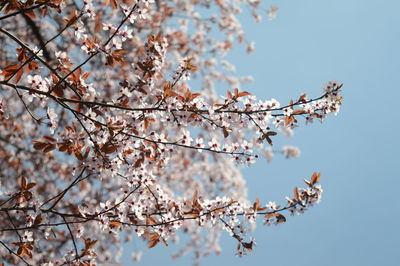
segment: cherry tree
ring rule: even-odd
[[[311,174],[304,181],[304,188],[295,187],[292,195],[281,201],[280,205],[270,199],[248,200],[246,182],[239,170],[241,166],[249,166],[257,160],[270,160],[274,152],[280,152],[286,157],[296,157],[300,153],[296,147],[286,146],[281,150],[272,149],[273,140],[280,133],[291,133],[296,127],[317,120],[323,121],[327,114],[338,113],[341,104],[340,83],[330,81],[314,99],[303,94],[284,104],[274,99],[262,100],[242,89],[252,78],[235,76],[235,66],[226,60],[226,55],[236,43],[252,53],[254,44],[247,40],[238,18],[243,8],[259,22],[262,13],[272,20],[276,15],[276,7],[265,8],[263,2],[252,0],[168,0],[2,0],[0,6],[0,255],[3,261],[14,264],[41,265],[118,265],[124,242],[139,238],[146,242],[149,248],[178,242],[181,234],[188,235],[184,248],[173,253],[174,258],[193,251],[197,260],[213,252],[220,253],[219,239],[221,234],[228,233],[237,244],[236,255],[242,256],[252,251],[256,241],[249,235],[259,218],[267,225],[285,223],[287,214],[302,213],[321,199],[320,173]],[[217,87],[230,87],[223,98]],[[139,259],[141,253],[134,253],[134,259]]]

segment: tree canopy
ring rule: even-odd
[[[248,201],[246,183],[240,172],[240,166],[249,166],[261,157],[269,159],[275,151],[289,158],[299,156],[297,147],[287,146],[278,151],[271,148],[278,134],[291,132],[298,126],[317,120],[323,121],[327,115],[339,111],[341,103],[340,91],[342,84],[332,81],[325,86],[321,94],[311,98],[305,94],[295,96],[290,102],[280,103],[276,99],[260,100],[249,91],[240,89],[251,77],[236,77],[234,65],[225,58],[234,45],[244,46],[248,53],[254,51],[253,43],[248,40],[238,18],[244,8],[259,22],[263,13],[273,20],[278,9],[273,6],[266,9],[261,1],[245,0],[188,1],[184,0],[157,1],[153,0],[5,0],[0,3],[0,246],[0,257],[7,263],[34,265],[113,265],[118,263],[123,243],[139,237],[147,242],[148,248],[178,241],[180,232],[189,235],[187,244],[172,256],[178,257],[192,250],[197,260],[213,252],[220,253],[219,237],[225,230],[237,243],[237,255],[242,256],[253,250],[256,240],[248,235],[258,217],[267,225],[285,223],[287,213],[302,213],[321,199],[320,173],[312,173],[305,180],[304,188],[295,187],[292,194],[279,204],[261,197],[254,202]],[[230,88],[223,97],[219,96],[221,83]]]

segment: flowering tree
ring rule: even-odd
[[[259,217],[268,225],[286,222],[285,212],[301,213],[320,199],[322,190],[318,183],[321,175],[314,173],[305,183],[305,188],[295,188],[282,207],[273,202],[263,205],[259,199],[254,202],[248,201],[245,181],[237,166],[253,164],[260,154],[271,159],[273,138],[280,132],[290,132],[301,123],[324,119],[328,113],[338,113],[341,102],[339,94],[341,83],[329,82],[320,97],[309,99],[305,93],[284,105],[274,99],[262,101],[239,87],[251,78],[233,76],[234,67],[223,58],[236,42],[245,44],[250,53],[254,46],[247,42],[237,17],[245,6],[258,21],[263,8],[259,1],[247,0],[188,1],[184,0],[157,1],[153,0],[5,0],[0,2],[0,178],[0,256],[4,262],[32,265],[71,265],[116,264],[124,242],[134,237],[142,238],[150,248],[160,243],[167,244],[178,240],[178,231],[189,235],[187,245],[172,256],[179,256],[193,250],[197,258],[220,251],[218,241],[221,233],[226,230],[237,243],[237,254],[241,256],[251,251],[256,241],[245,235]],[[227,83],[230,88],[225,97],[220,98],[214,86]],[[297,156],[298,149],[285,146],[282,151],[287,158]],[[267,10],[269,18],[275,17],[276,6]],[[195,78],[193,84],[188,82],[191,75]]]

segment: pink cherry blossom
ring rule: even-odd
[[[237,245],[236,255],[241,257],[255,251],[256,241],[252,236],[258,219],[271,226],[285,223],[287,214],[300,214],[321,201],[323,190],[319,183],[321,174],[315,173],[304,181],[304,186],[295,187],[292,194],[280,201],[268,198],[248,199],[246,180],[239,169],[278,155],[293,159],[301,154],[294,146],[274,147],[275,140],[283,135],[291,136],[297,128],[314,120],[324,121],[329,115],[338,113],[342,102],[340,82],[331,81],[323,87],[321,94],[308,98],[304,93],[289,102],[260,99],[246,85],[253,78],[235,75],[235,66],[226,59],[237,40],[247,46],[247,52],[254,52],[255,43],[247,39],[240,20],[242,12],[249,12],[259,22],[262,17],[263,4],[259,1],[156,1],[152,0],[112,1],[50,1],[10,1],[3,5],[0,13],[3,55],[0,59],[0,86],[2,90],[0,102],[0,153],[2,158],[0,203],[0,259],[10,264],[47,265],[118,265],[124,241],[143,241],[149,249],[157,245],[183,246],[172,255],[178,257],[194,251],[198,259],[213,252],[220,253],[222,249],[219,242],[221,233],[227,233]],[[32,24],[20,18],[21,9],[32,21],[41,34],[29,34]],[[136,249],[131,258],[138,262],[144,253]],[[271,7],[266,15],[271,19],[276,16],[277,7]],[[181,245],[173,245],[179,241],[188,241]],[[224,88],[224,95],[220,95],[219,87]]]

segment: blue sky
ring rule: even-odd
[[[290,195],[294,186],[301,186],[303,178],[308,177],[315,171],[321,172],[324,191],[322,202],[301,216],[289,217],[288,222],[277,227],[265,227],[260,224],[254,233],[257,239],[257,246],[252,254],[242,259],[234,256],[235,241],[226,236],[222,240],[223,255],[205,258],[202,265],[275,265],[374,266],[378,265],[397,266],[400,260],[400,231],[399,227],[400,211],[398,193],[400,189],[399,158],[400,145],[399,136],[400,122],[398,109],[400,94],[400,0],[344,0],[326,1],[318,0],[277,0],[264,2],[279,6],[277,19],[257,24],[246,16],[243,17],[247,38],[256,42],[256,54],[246,55],[238,48],[228,58],[237,65],[238,74],[252,74],[257,80],[243,88],[264,99],[275,98],[282,102],[298,97],[303,91],[312,96],[319,96],[322,88],[327,81],[334,79],[344,83],[343,90],[344,99],[342,109],[338,116],[331,116],[322,124],[318,123],[297,129],[293,138],[275,138],[276,148],[286,144],[298,146],[302,152],[301,158],[288,160],[277,155],[271,164],[260,159],[255,166],[244,171],[249,187],[250,198],[259,197],[264,200],[283,200],[286,195]],[[191,265],[191,255],[179,260],[171,260],[168,255],[175,250],[173,246],[165,247],[161,246],[145,251],[141,265]],[[129,245],[127,253],[135,249],[134,245]],[[130,260],[125,256],[124,263],[129,266]]]

